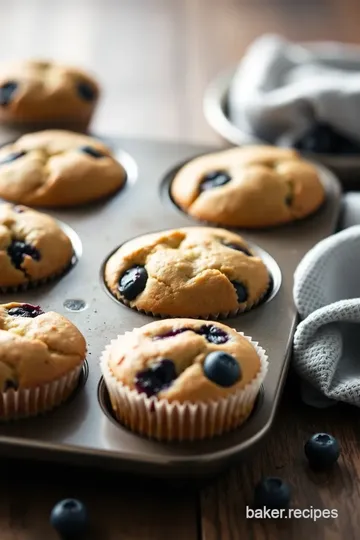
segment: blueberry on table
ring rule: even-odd
[[[145,288],[148,277],[148,274],[144,266],[135,266],[128,269],[121,277],[119,281],[118,289],[121,295],[123,295],[126,300],[130,301],[135,299]]]
[[[80,501],[76,499],[65,499],[55,505],[51,512],[50,519],[50,523],[59,534],[65,539],[70,538],[74,540],[85,533],[88,527],[88,514],[85,505]]]
[[[286,509],[289,507],[291,496],[291,492],[289,484],[280,478],[276,477],[267,477],[260,481],[255,488],[254,497],[254,507],[259,508],[265,507],[271,509]]]
[[[209,380],[218,385],[224,387],[229,387],[234,385],[241,379],[242,375],[240,366],[237,360],[231,355],[222,351],[215,351],[217,352],[212,352],[206,356],[203,367],[204,373]]]
[[[337,462],[340,454],[340,447],[338,442],[332,435],[325,433],[317,433],[307,440],[304,446],[304,450],[310,466],[315,469],[325,469],[330,467]]]

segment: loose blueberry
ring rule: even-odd
[[[203,367],[206,377],[217,385],[224,387],[229,387],[235,384],[241,379],[242,375],[240,366],[237,360],[229,354],[221,351],[215,351],[217,352],[212,352],[206,356]]]
[[[164,359],[149,368],[137,373],[135,380],[135,387],[139,393],[145,393],[149,397],[156,395],[161,391],[169,387],[176,378],[177,376],[173,361],[168,359]]]
[[[200,185],[200,191],[206,191],[206,190],[222,186],[228,183],[231,179],[230,175],[225,171],[220,170],[218,171],[214,171],[209,173],[205,176],[203,178]]]
[[[89,83],[85,82],[79,82],[77,85],[77,91],[80,97],[84,100],[90,102],[95,100],[96,96],[96,90]]]
[[[40,252],[34,247],[30,245],[23,242],[14,240],[7,248],[7,253],[11,259],[12,263],[17,269],[21,269],[21,265],[23,262],[25,256],[29,256],[34,260],[39,261],[41,257]]]
[[[11,379],[7,379],[4,381],[3,392],[5,392],[11,389],[16,390],[18,389],[19,385],[17,381]]]
[[[44,313],[40,307],[41,306],[36,306],[29,304],[24,303],[20,306],[15,307],[8,310],[8,314],[11,316],[15,317],[19,317],[34,318]]]
[[[319,433],[314,435],[305,443],[304,450],[310,466],[317,469],[325,469],[335,464],[339,457],[340,453],[340,447],[338,441],[332,436],[326,433]]]
[[[241,244],[229,243],[225,243],[222,245],[225,245],[227,247],[243,253],[248,256],[253,256],[251,252],[245,247],[240,245]]]
[[[17,83],[13,81],[9,81],[0,87],[0,106],[7,106],[10,102],[14,94],[18,87]]]
[[[204,335],[209,342],[217,345],[225,343],[229,340],[229,335],[221,329],[213,325],[204,325],[200,327],[198,332],[200,335]]]
[[[3,165],[14,161],[22,157],[27,153],[23,151],[18,151],[20,152],[15,152],[11,153],[6,156],[2,158],[0,158],[0,165]]]
[[[291,492],[290,487],[287,482],[283,481],[281,478],[273,477],[268,477],[259,482],[255,488],[254,497],[254,508],[260,508],[265,507],[271,509],[286,509],[289,507],[291,496]]]
[[[104,156],[104,154],[95,148],[90,146],[84,146],[80,148],[80,151],[89,155],[92,157],[97,158],[103,158]]]
[[[248,292],[245,286],[241,283],[237,281],[231,281],[231,282],[234,287],[235,288],[238,300],[239,303],[243,303],[247,301],[248,297]]]
[[[55,505],[51,512],[50,519],[51,524],[57,532],[65,538],[77,538],[88,530],[88,513],[86,507],[81,501],[74,499],[65,499]]]
[[[120,293],[125,299],[129,301],[133,300],[145,289],[148,277],[148,274],[144,266],[134,266],[126,271],[120,279],[118,287]]]

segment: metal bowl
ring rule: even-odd
[[[203,104],[204,113],[209,125],[226,140],[235,145],[260,144],[269,144],[269,142],[258,138],[253,135],[243,131],[232,123],[228,116],[228,92],[237,68],[231,68],[219,74],[209,85],[205,93]],[[333,171],[339,178],[345,189],[360,189],[360,156],[340,156],[312,153],[301,153],[305,158],[322,164]]]

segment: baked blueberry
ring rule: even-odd
[[[7,379],[4,381],[3,390],[1,391],[5,392],[11,389],[16,390],[18,389],[19,385],[17,381],[11,379]]]
[[[149,397],[156,395],[161,391],[169,387],[173,381],[177,376],[173,361],[168,359],[164,359],[149,368],[137,373],[135,380],[135,387],[139,393],[145,393]]]
[[[231,179],[230,175],[225,171],[219,170],[217,171],[213,171],[205,175],[202,180],[200,186],[200,191],[206,191],[206,190],[222,186],[229,182]]]
[[[51,512],[50,518],[50,522],[53,527],[63,538],[76,539],[87,531],[88,527],[88,513],[86,507],[81,501],[74,499],[65,499],[55,505]]]
[[[246,288],[241,282],[235,281],[231,281],[231,282],[235,289],[237,294],[238,302],[241,303],[246,302],[248,298],[248,292]]]
[[[289,484],[280,478],[276,477],[268,477],[260,481],[255,488],[254,497],[254,504],[255,508],[260,508],[265,507],[271,509],[286,509],[289,507],[291,496],[291,492]]]
[[[95,148],[90,146],[84,146],[79,149],[83,152],[95,158],[100,158],[104,157],[104,154]]]
[[[3,165],[14,161],[22,157],[27,153],[23,151],[18,151],[20,152],[15,152],[11,153],[4,157],[0,159],[0,165]]]
[[[227,247],[243,253],[248,256],[253,256],[251,252],[246,248],[245,247],[240,245],[241,244],[229,243],[222,243]]]
[[[338,441],[332,436],[326,433],[318,433],[314,435],[305,443],[304,450],[310,466],[317,469],[325,469],[332,466],[338,460],[340,453],[340,447]]]
[[[226,343],[229,339],[229,335],[225,332],[219,328],[214,325],[204,325],[199,329],[198,333],[205,336],[207,340],[211,343],[218,344],[216,345]]]
[[[15,317],[19,317],[34,318],[44,313],[40,307],[41,306],[36,306],[29,304],[24,303],[20,306],[15,307],[8,310],[8,314],[11,316]]]
[[[12,263],[17,269],[21,269],[21,265],[23,262],[26,255],[37,261],[41,259],[40,253],[37,249],[29,244],[19,241],[15,240],[7,247],[7,253],[11,259]]]
[[[229,387],[235,384],[240,380],[242,375],[240,366],[237,360],[230,354],[220,351],[212,352],[206,356],[203,367],[204,372],[207,378],[216,384],[223,387]]]
[[[18,87],[17,83],[13,81],[10,81],[0,86],[0,106],[7,106],[10,102],[14,94]]]
[[[145,289],[148,277],[148,274],[144,266],[135,266],[127,270],[120,279],[118,287],[120,293],[125,299],[129,301],[133,300]]]
[[[191,329],[185,327],[184,328],[176,329],[170,331],[164,334],[156,336],[152,339],[156,340],[159,340],[168,338],[173,337],[189,330]]]
[[[78,94],[83,100],[88,101],[90,102],[95,100],[96,96],[96,92],[95,90],[89,83],[82,81],[77,84],[77,90]]]

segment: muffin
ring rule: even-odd
[[[125,243],[110,257],[105,266],[104,276],[107,287],[116,298],[130,307],[153,315],[208,318],[226,317],[249,309],[260,301],[269,288],[270,280],[268,269],[264,263],[239,235],[221,229],[202,227],[189,227],[145,235]]]
[[[222,434],[238,427],[247,419],[253,409],[260,387],[267,370],[267,358],[264,350],[245,336],[220,323],[189,319],[172,319],[154,322],[119,337],[110,344],[102,354],[101,367],[114,414],[120,423],[137,433],[162,440],[185,440],[200,439]]]
[[[0,304],[0,420],[7,420],[36,415],[51,409],[66,400],[76,388],[85,358],[86,352],[86,342],[79,330],[68,320],[55,312],[44,313],[39,306],[21,303]]]
[[[72,243],[53,218],[23,206],[14,206],[8,203],[0,204],[0,288],[3,292],[12,287],[21,286],[25,287],[36,284],[62,274],[70,265],[74,256]]]
[[[175,176],[171,185],[171,195],[175,203],[187,213],[197,219],[232,227],[254,228],[275,226],[304,218],[317,210],[325,200],[325,191],[316,168],[302,159],[296,151],[268,146],[249,146],[206,155],[192,160],[182,167]]]
[[[100,93],[99,85],[89,74],[76,68],[64,66],[55,62],[34,60],[27,60],[16,63],[2,64],[0,68],[0,123],[19,126],[36,126],[42,128],[64,128],[77,130],[86,130],[94,112]]]
[[[104,144],[90,137],[66,131],[52,130],[23,135],[14,143],[0,148],[0,197],[12,202],[24,204],[31,206],[65,207],[83,204],[108,196],[121,188],[125,182],[126,176],[124,168],[116,161],[111,152]]]

